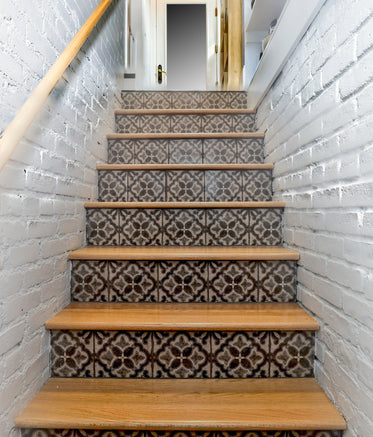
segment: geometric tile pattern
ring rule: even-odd
[[[203,162],[203,155],[202,140],[196,139],[173,139],[169,141],[169,163],[182,164],[198,164]]]
[[[255,172],[244,171],[242,172],[243,182],[243,201],[253,201],[255,200],[268,201],[272,199],[272,191],[271,170],[259,170]]]
[[[282,208],[198,209],[171,208],[167,209],[103,209],[89,208],[87,212],[87,240],[89,245],[156,246],[164,245],[169,246],[246,246],[251,245],[272,246],[282,244]]]
[[[126,139],[112,139],[108,140],[108,162],[111,164],[169,164],[198,164],[205,163],[209,164],[240,163],[249,163],[258,164],[263,163],[263,139],[251,138],[220,138],[216,139],[142,139],[138,140]]]
[[[150,140],[143,139],[134,141],[134,164],[168,164],[168,140]]]
[[[242,177],[241,172],[237,171],[206,171],[205,182],[205,191],[206,189],[205,200],[208,201],[212,201],[219,198],[219,201],[240,201],[242,198]]]
[[[147,302],[156,302],[158,299],[158,286],[157,282],[158,271],[158,267],[155,262],[113,261],[108,262],[108,286],[109,290],[108,297],[108,302],[126,302],[130,303]]]
[[[230,92],[215,91],[201,92],[192,91],[188,92],[152,92],[130,91],[122,91],[122,109],[196,109],[200,108],[209,109],[246,109],[248,105],[247,102],[247,95],[246,91]]]
[[[219,164],[237,163],[236,140],[232,141],[228,139],[204,139],[204,163]]]
[[[162,210],[131,209],[115,210],[119,218],[118,241],[119,245],[139,246],[156,245],[162,245],[163,236],[162,225]],[[110,244],[104,242],[100,245]]]
[[[27,430],[22,430],[22,437],[342,437],[342,431],[267,431],[231,431],[227,432],[195,431],[127,431],[112,430],[108,431],[100,430],[74,430],[68,429],[64,430],[46,429],[29,429]]]
[[[196,331],[107,331],[100,330],[90,331],[58,331],[52,331],[52,344],[51,361],[52,375],[58,377],[144,378],[254,378],[313,377],[314,333],[301,331],[285,332],[272,331],[244,332]]]
[[[256,302],[259,288],[258,279],[258,267],[256,262],[240,261],[236,262],[232,261],[211,261],[209,265],[209,302],[216,302],[234,303],[245,302]]]
[[[246,113],[238,114],[231,114],[228,113],[224,114],[127,114],[116,114],[115,119],[116,133],[202,133],[249,132],[255,131],[255,115]]]
[[[86,209],[86,224],[87,244],[92,245],[112,245],[114,246],[119,244],[119,234],[118,211],[114,209]]]
[[[93,358],[94,366],[94,372],[96,377],[111,378],[147,378],[151,377],[152,371],[152,361],[151,357],[152,351],[152,333],[148,332],[99,331],[93,332],[94,338],[95,354]]]
[[[204,171],[182,171],[184,170],[174,171],[171,170],[166,172],[167,194],[166,192],[167,201],[171,201],[175,202],[180,201],[188,202],[195,201],[204,201]]]
[[[94,364],[94,333],[90,331],[62,331],[51,331],[51,364],[52,374],[61,377],[95,377]]]
[[[208,302],[208,262],[201,261],[185,262],[186,261],[175,262],[163,261],[159,262],[158,279],[158,283],[159,291],[158,298],[160,302],[174,302],[178,303],[191,302]]]
[[[251,302],[296,302],[296,261],[290,261],[202,261],[72,261],[72,300],[76,302],[173,302],[177,303],[190,302],[224,302],[228,303]]]
[[[161,170],[157,171],[137,170],[99,170],[99,200],[104,201],[242,201],[270,201],[272,197],[272,189],[271,170]]]

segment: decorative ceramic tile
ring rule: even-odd
[[[119,226],[118,209],[92,209],[90,208],[86,210],[86,216],[87,220],[86,224],[87,230],[86,232],[87,236],[87,245],[119,245]]]
[[[167,171],[167,201],[173,201],[175,202],[180,201],[184,202],[199,201],[204,201],[204,172],[200,171]]]
[[[304,331],[299,332],[272,332],[270,337],[271,347],[270,377],[294,377],[301,378],[313,376],[313,368],[315,351],[314,348],[314,332]]]
[[[255,262],[241,261],[213,261],[209,263],[209,302],[225,302],[229,303],[246,302],[256,302],[257,298],[257,265]]]
[[[220,92],[212,91],[210,92],[205,92],[201,94],[201,106],[202,108],[211,109],[224,109],[229,107],[229,95],[224,92]]]
[[[288,431],[288,433],[286,437],[342,437],[343,433],[342,431]]]
[[[269,376],[269,332],[214,332],[211,334],[212,348],[212,378],[256,378]]]
[[[108,163],[113,164],[130,164],[134,163],[134,140],[127,140],[123,139],[121,140],[117,140],[109,139],[108,142]]]
[[[206,183],[206,201],[242,201],[242,194],[241,171],[206,171],[205,177],[206,179],[205,185]]]
[[[198,164],[202,163],[202,140],[194,139],[176,139],[170,140],[169,147],[170,159],[169,163],[182,164]]]
[[[239,91],[237,92],[229,92],[229,107],[232,109],[247,109],[248,105],[248,96],[246,92]]]
[[[170,115],[141,115],[141,132],[150,133],[167,133],[171,132],[170,127]]]
[[[134,164],[168,164],[168,140],[156,140],[139,140],[135,141]]]
[[[202,132],[207,133],[224,133],[232,131],[232,116],[227,114],[206,114],[202,116]]]
[[[60,330],[56,331],[51,331],[51,372],[53,377],[94,377],[94,341],[92,332],[88,331],[69,331]]]
[[[143,93],[137,92],[126,91],[122,91],[121,93],[122,103],[122,108],[125,109],[142,109],[143,107]]]
[[[143,132],[142,127],[142,119],[140,115],[132,114],[116,114],[115,119],[116,133],[139,133]]]
[[[208,263],[200,261],[194,261],[166,262],[159,262],[159,302],[208,302]]]
[[[126,246],[138,246],[161,245],[163,244],[162,231],[162,210],[146,209],[124,209],[119,211],[119,231],[120,239],[119,244]]]
[[[236,163],[236,139],[204,139],[204,163],[213,164],[221,164]]]
[[[249,245],[249,211],[246,209],[210,209],[206,211],[206,245],[237,246],[241,245],[245,246]]]
[[[264,157],[264,143],[263,139],[259,139],[253,138],[255,139],[237,139],[237,163],[249,163],[258,164],[263,163]]]
[[[200,108],[201,104],[201,93],[185,92],[173,92],[172,95],[172,107],[175,109],[196,109]]]
[[[95,352],[96,350],[95,373],[95,377],[118,378],[148,378],[152,376],[152,332],[99,331],[95,333]]]
[[[172,107],[172,93],[170,92],[144,92],[143,95],[144,106],[142,107],[145,109],[171,109]]]
[[[342,432],[338,431],[267,431],[231,431],[227,432],[193,431],[126,431],[112,430],[108,431],[84,430],[46,430],[29,429],[27,430],[22,430],[22,437],[342,437]]]
[[[86,437],[91,437],[91,434],[81,434],[85,432],[84,430],[73,430],[67,429],[63,430],[55,429],[21,429],[21,437],[79,437],[83,436]]]
[[[71,290],[72,301],[77,302],[108,302],[109,300],[108,271],[106,261],[72,261]]]
[[[259,296],[258,300],[261,302],[280,302],[284,303],[296,301],[296,262],[290,261],[267,261],[267,262],[258,262],[259,275],[258,276],[260,285],[259,288]]]
[[[127,195],[127,172],[115,171],[98,171],[98,184],[99,200],[108,202],[113,201],[126,201]]]
[[[138,261],[109,261],[109,268],[110,294],[109,296],[110,302],[128,302],[132,303],[139,302],[158,302],[158,297],[157,284],[158,270],[156,262]]]
[[[243,179],[243,201],[270,201],[272,198],[272,187],[271,170],[246,170],[242,171]]]
[[[253,132],[256,130],[255,125],[255,114],[249,114],[245,113],[247,114],[236,114],[232,115],[232,132]]]
[[[128,201],[142,201],[146,202],[165,201],[165,172],[161,171],[128,171]]]
[[[205,244],[205,209],[168,209],[163,211],[164,217],[164,234],[163,243],[165,246],[172,245],[178,246],[201,245]]]
[[[210,374],[210,348],[209,333],[205,332],[154,332],[153,359],[153,377],[160,378],[207,378]]]
[[[171,125],[171,132],[176,133],[196,133],[201,132],[201,116],[193,114],[193,115],[182,114],[180,115],[170,115]]]
[[[273,246],[282,244],[282,209],[278,208],[257,208],[250,211],[250,245],[259,246]]]

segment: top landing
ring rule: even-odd
[[[122,109],[143,109],[147,110],[158,109],[248,109],[247,92],[245,91],[121,91],[122,103]]]

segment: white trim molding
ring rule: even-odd
[[[282,70],[285,64],[321,8],[326,0],[307,0],[306,2],[297,0],[288,0],[283,10],[273,35],[264,53],[256,71],[248,87],[248,101],[250,109],[256,109],[259,105]]]

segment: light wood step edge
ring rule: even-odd
[[[264,138],[265,134],[262,132],[256,132],[238,133],[229,132],[225,133],[112,133],[107,135],[107,140],[134,139],[230,139],[239,138],[243,139],[258,138]]]
[[[80,330],[139,331],[317,331],[319,327],[318,322],[296,303],[242,303],[236,304],[222,303],[86,303],[72,303],[49,320],[46,324],[46,328],[50,330]]]
[[[97,170],[166,170],[191,170],[200,171],[217,170],[215,171],[224,170],[273,170],[273,164],[97,164]]]
[[[290,249],[279,246],[265,246],[240,247],[218,246],[166,246],[128,247],[108,246],[104,247],[94,246],[88,246],[69,253],[69,260],[115,260],[119,261],[130,260],[144,261],[153,260],[165,260],[169,261],[194,260],[203,261],[212,260],[229,261],[278,261],[283,260],[292,261],[296,261],[300,258],[299,253]]]
[[[346,430],[346,422],[313,378],[243,379],[179,379],[139,379],[51,378],[17,418],[16,426],[20,428],[81,429],[113,430],[118,429],[134,430],[187,431],[227,431],[334,430]]]
[[[248,114],[248,115],[257,113],[255,110],[243,109],[233,109],[229,108],[225,109],[216,109],[200,108],[195,109],[119,109],[115,110],[115,115],[177,115],[181,115],[188,114],[192,115],[215,114]]]
[[[285,202],[279,201],[238,202],[232,201],[234,202],[87,202],[83,205],[88,209],[92,208],[123,209],[168,209],[166,208],[175,209],[205,209],[212,208],[216,209],[245,208],[285,208]]]

